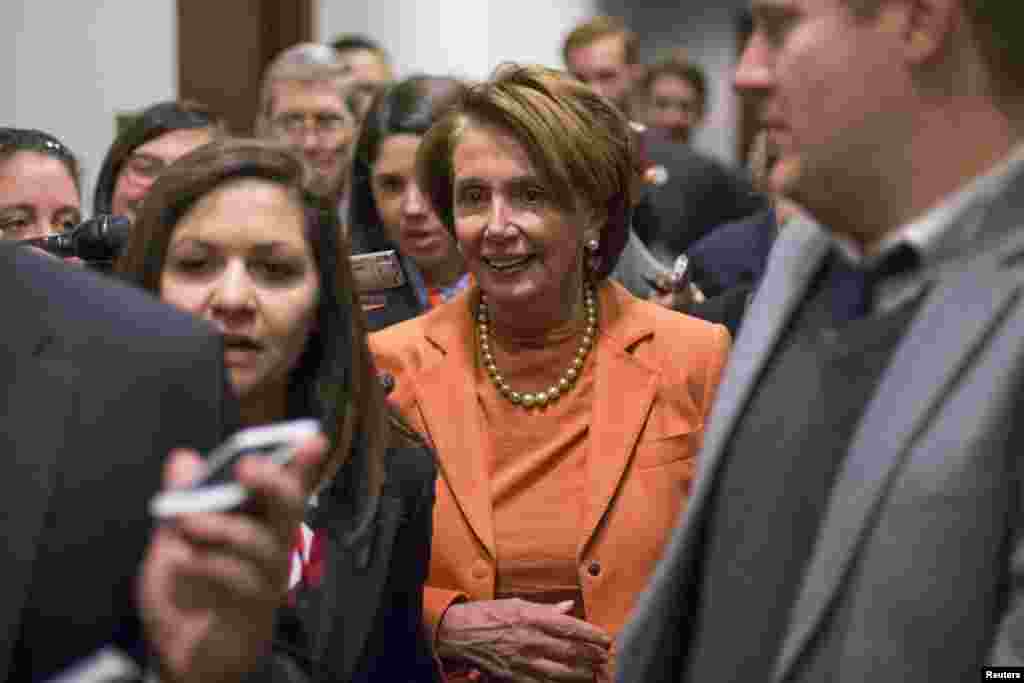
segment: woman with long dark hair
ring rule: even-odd
[[[362,302],[372,331],[412,317],[448,300],[469,283],[470,279],[452,236],[439,220],[417,184],[415,174],[415,158],[421,140],[431,126],[466,89],[456,78],[421,76],[408,78],[388,88],[375,99],[364,120],[354,150],[348,213],[348,225],[355,254],[396,249],[406,281],[405,286],[393,290],[368,293]]]
[[[429,560],[435,470],[431,455],[385,404],[384,393],[367,348],[364,325],[336,210],[304,190],[305,168],[296,155],[280,147],[258,141],[222,140],[199,149],[174,164],[156,181],[144,205],[119,268],[122,274],[170,303],[210,321],[224,336],[225,365],[240,402],[243,425],[249,426],[308,416],[319,420],[332,445],[297,550],[289,607],[282,611],[280,637],[266,672],[274,677],[310,676],[317,680],[432,680],[435,668],[421,632],[422,588]]]

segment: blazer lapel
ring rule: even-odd
[[[812,279],[819,269],[829,248],[829,240],[816,225],[806,222],[788,227],[782,232],[770,259],[764,279],[748,310],[747,316],[734,345],[709,419],[699,460],[697,479],[688,514],[694,518],[710,492],[715,472],[734,428],[743,411],[760,374],[797,306],[801,302]]]
[[[830,497],[830,502],[791,617],[791,627],[785,639],[775,673],[775,681],[783,680],[818,626],[849,567],[874,510],[884,494],[887,482],[957,377],[1019,294],[1020,274],[999,270],[999,253],[987,253],[957,273],[951,273],[936,284],[894,356],[875,395],[869,404],[851,443]],[[949,332],[949,320],[956,320],[956,334]]]
[[[578,551],[580,559],[599,527],[602,518],[612,502],[655,397],[658,379],[657,371],[645,365],[630,352],[630,348],[639,340],[653,333],[650,325],[636,325],[624,310],[625,296],[617,283],[601,289],[600,300],[602,310],[600,323],[604,328],[604,340],[598,342],[595,367],[595,392],[590,425],[589,452],[586,465],[588,484],[587,502],[583,522],[583,535]]]
[[[385,495],[381,498],[371,538],[367,541],[371,559],[368,565],[361,567],[362,543],[351,549],[342,546],[340,530],[335,528],[328,534],[327,567],[324,598],[319,619],[321,632],[326,635],[316,645],[316,659],[329,674],[324,680],[350,680],[357,665],[379,609],[382,589],[389,575],[393,544],[402,516],[401,501],[393,496]],[[338,603],[342,593],[347,601],[343,604]]]
[[[4,476],[0,478],[0,500],[5,501],[0,517],[0,538],[5,539],[2,550],[4,578],[0,583],[0,679],[6,679],[13,645],[18,637],[21,612],[30,587],[33,566],[56,475],[58,456],[65,445],[66,430],[61,426],[73,423],[74,398],[73,381],[75,372],[71,363],[47,356],[53,338],[34,324],[23,326],[23,322],[36,319],[26,315],[19,318],[20,324],[8,326],[5,332],[5,351],[0,357],[0,453],[5,463]]]
[[[427,325],[425,332],[428,342],[440,348],[443,356],[433,367],[427,368],[418,375],[413,391],[414,399],[438,458],[441,475],[448,484],[462,513],[478,538],[492,558],[496,558],[490,489],[490,479],[484,459],[476,446],[481,443],[481,427],[475,385],[474,318],[463,308],[475,300],[471,288],[442,309],[445,315],[435,316]]]

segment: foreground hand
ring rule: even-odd
[[[236,477],[251,493],[245,512],[188,514],[158,527],[149,546],[139,579],[138,598],[142,620],[151,650],[157,656],[163,681],[235,681],[251,671],[268,649],[272,637],[275,613],[285,595],[290,564],[290,553],[312,484],[326,451],[326,440],[317,436],[300,446],[291,464],[284,468],[257,457],[244,458],[237,466]],[[194,479],[202,465],[194,452],[178,451],[171,455],[165,476],[166,487],[182,487]]]
[[[557,681],[586,681],[603,680],[612,642],[608,634],[595,626],[566,614],[573,608],[572,600],[551,606],[518,599],[504,599],[453,604],[447,611],[438,631],[439,652],[441,656],[465,660],[501,679],[516,681],[552,680]]]
[[[648,300],[675,311],[684,311],[692,304],[705,302],[706,298],[699,288],[692,282],[680,287],[674,285],[669,275],[660,273],[652,284],[652,290]]]

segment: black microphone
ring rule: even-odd
[[[73,228],[63,233],[19,241],[23,245],[36,247],[61,258],[77,257],[87,262],[109,262],[117,257],[127,242],[131,228],[131,222],[123,216],[99,215],[82,222]]]

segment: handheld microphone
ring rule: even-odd
[[[130,221],[123,216],[99,215],[82,222],[67,232],[19,241],[19,244],[36,247],[61,258],[77,257],[87,262],[109,262],[116,258],[127,242],[131,227]]]

